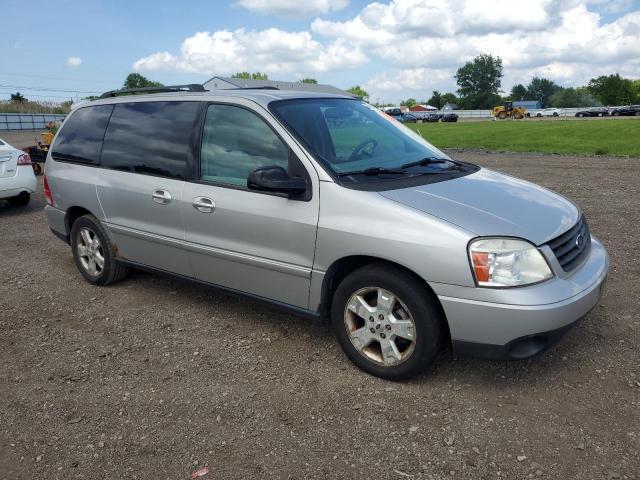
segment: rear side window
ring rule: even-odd
[[[113,109],[113,105],[102,105],[98,106],[90,106],[81,108],[71,114],[60,131],[52,148],[52,156],[54,160],[96,165],[100,164],[100,154],[106,127]]]
[[[117,104],[111,116],[105,136],[101,159],[103,167],[112,169],[179,179],[185,179],[188,175],[191,156],[191,142],[194,135],[199,106],[198,102],[140,102]]]
[[[249,173],[258,167],[279,166],[288,170],[289,149],[267,124],[255,114],[243,108],[229,105],[210,105],[207,111],[202,140],[201,159],[201,176],[203,180],[246,187]]]

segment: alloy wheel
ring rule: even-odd
[[[103,272],[105,263],[104,252],[100,239],[94,231],[86,227],[82,227],[78,233],[77,251],[80,262],[85,271],[90,275],[95,277],[100,275]]]
[[[344,323],[349,339],[358,352],[369,360],[381,366],[394,366],[407,360],[414,351],[416,342],[416,326],[413,316],[405,304],[393,293],[385,289],[374,287],[366,287],[357,291],[350,297],[344,312]]]

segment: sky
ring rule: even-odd
[[[3,39],[0,43],[0,99],[8,99],[11,92],[19,91],[32,100],[64,101],[120,87],[128,74],[134,71],[166,84],[201,83],[214,75],[229,75],[239,71],[264,71],[275,80],[295,80],[307,77],[342,88],[360,85],[369,92],[371,101],[396,103],[405,98],[428,99],[433,91],[456,92],[455,69],[484,52],[503,58],[502,89],[507,93],[515,83],[527,84],[534,75],[547,77],[564,86],[581,86],[594,76],[616,72],[631,78],[640,78],[640,0],[382,0],[375,2],[360,0],[191,0],[187,1],[157,0],[61,0],[57,1],[3,0],[2,17]]]

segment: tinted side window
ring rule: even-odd
[[[100,154],[106,127],[113,109],[113,105],[101,105],[84,107],[77,110],[67,120],[58,135],[52,149],[52,157],[56,160],[68,161],[96,165],[100,163]]]
[[[110,119],[105,138],[101,158],[103,167],[137,173],[163,176],[182,180],[188,176],[192,137],[195,131],[199,102],[141,102],[117,104]]]
[[[278,166],[288,170],[288,148],[267,124],[257,115],[243,108],[227,105],[210,105],[207,111],[203,135],[201,155],[201,179],[235,185],[246,186],[249,173],[257,167],[268,166]]]

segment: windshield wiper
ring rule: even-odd
[[[390,169],[382,167],[371,167],[366,169],[357,171],[351,171],[339,173],[338,176],[340,177],[352,175],[373,175],[388,174],[411,175],[411,176],[416,175],[401,169]]]
[[[444,163],[449,162],[456,163],[450,160],[442,158],[434,157],[426,157],[417,161],[408,163],[401,165],[400,169],[405,169],[416,166],[428,166],[428,165]]]

